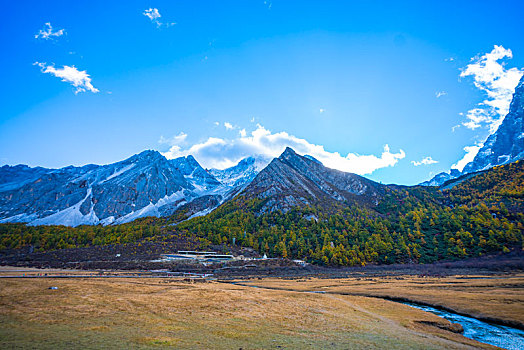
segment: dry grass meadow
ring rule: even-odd
[[[299,291],[320,291],[333,294],[397,298],[447,308],[453,311],[478,318],[493,319],[524,327],[524,273],[506,275],[430,277],[403,276],[363,278],[329,279],[309,279],[295,280],[271,279],[242,282],[244,284],[261,286],[279,289],[287,289]]]
[[[465,338],[458,334],[418,322],[429,321],[445,325],[449,322],[431,314],[394,302],[375,298],[335,294],[317,294],[295,291],[263,289],[217,282],[191,283],[174,279],[149,279],[127,278],[99,279],[94,278],[62,279],[41,278],[37,279],[17,279],[0,279],[0,349],[25,348],[53,349],[62,348],[173,348],[198,349],[304,349],[312,348],[329,349],[439,349],[494,348]],[[321,289],[326,290],[348,289],[348,282],[344,280],[311,280],[307,281],[257,280],[256,284],[299,290]],[[360,281],[359,290],[378,288],[372,281]],[[49,286],[57,286],[58,290],[49,290]]]

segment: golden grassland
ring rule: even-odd
[[[403,299],[449,309],[456,312],[479,318],[497,320],[524,328],[524,273],[484,276],[419,277],[415,276],[402,276],[363,278],[329,279],[309,279],[295,280],[269,279],[241,282],[245,284],[279,289],[301,291],[322,291],[328,293]]]
[[[441,349],[494,348],[440,328],[419,322],[424,321],[444,325],[450,323],[436,316],[395,302],[374,298],[333,294],[317,294],[283,290],[263,289],[217,282],[191,283],[175,279],[113,278],[109,279],[83,278],[55,279],[49,278],[17,279],[0,279],[0,348],[160,348],[164,347],[198,349],[306,349],[311,348],[334,349]],[[315,280],[303,282],[279,280],[260,280],[256,284],[302,289],[347,288],[345,284],[336,285],[337,281]],[[58,290],[49,290],[49,286],[57,286]]]

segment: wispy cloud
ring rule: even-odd
[[[167,138],[163,136],[161,136],[158,142],[161,144],[166,144],[172,147],[175,146],[182,144],[186,140],[187,136],[188,135],[183,132],[178,133],[180,134],[174,136],[170,138]]]
[[[50,74],[62,79],[62,81],[69,83],[75,87],[75,94],[86,91],[90,91],[97,94],[100,91],[92,85],[90,76],[88,75],[86,71],[82,71],[78,70],[75,66],[68,66],[66,65],[61,68],[55,68],[54,65],[48,65],[44,62],[36,62],[32,64],[41,67],[41,72]]]
[[[271,132],[259,124],[250,134],[241,131],[236,138],[228,139],[213,137],[184,149],[177,145],[163,154],[170,159],[191,154],[205,167],[222,169],[233,165],[243,158],[254,155],[260,155],[268,157],[278,157],[287,146],[291,147],[298,153],[304,155],[308,154],[316,158],[326,166],[334,169],[361,174],[369,174],[378,169],[395,165],[401,159],[405,157],[404,151],[400,150],[396,153],[392,153],[388,145],[384,146],[383,152],[379,155],[362,155],[354,153],[348,153],[345,157],[336,152],[326,151],[322,145],[313,144],[304,139],[296,137],[285,132]]]
[[[325,112],[325,109],[324,108],[320,108],[319,111],[320,115],[321,114]]]
[[[508,111],[514,90],[520,79],[524,73],[524,70],[514,68],[506,69],[506,63],[501,60],[513,58],[512,51],[501,46],[495,45],[492,51],[483,55],[472,58],[472,62],[462,70],[460,77],[465,77],[472,76],[474,80],[474,85],[486,94],[486,98],[474,108],[468,111],[466,116],[469,121],[463,122],[464,126],[473,130],[484,126],[488,127],[491,133],[495,131],[501,123]]]
[[[478,145],[468,146],[464,147],[464,150],[466,153],[463,158],[456,163],[451,166],[452,169],[456,169],[460,171],[462,171],[464,167],[474,159],[479,150],[480,150],[481,146],[481,145],[476,144]]]
[[[45,23],[44,28],[39,31],[35,36],[36,39],[43,39],[47,40],[57,38],[65,34],[65,29],[61,29],[54,31],[52,26],[50,22],[46,22],[48,23]]]
[[[446,91],[440,91],[435,93],[436,98],[439,98],[448,94],[447,93]]]
[[[151,21],[152,22],[156,24],[157,28],[164,27],[168,27],[172,26],[176,24],[175,22],[164,22],[160,21],[161,15],[158,9],[156,8],[148,8],[150,9],[146,9],[143,13],[144,16],[148,17]]]
[[[439,162],[435,160],[430,156],[426,156],[428,157],[424,157],[422,160],[418,161],[414,161],[410,162],[415,166],[426,165],[435,164]]]
[[[224,122],[224,126],[227,130],[231,130],[235,128],[232,124],[228,122]]]
[[[266,0],[262,3],[269,9],[273,8],[272,7],[272,2],[268,0]]]

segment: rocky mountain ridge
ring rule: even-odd
[[[260,212],[279,210],[285,212],[294,206],[311,205],[322,203],[328,204],[335,203],[344,203],[356,201],[365,201],[375,205],[382,192],[382,185],[355,174],[343,172],[325,167],[318,161],[309,157],[299,155],[292,149],[288,147],[279,157],[272,160],[270,164],[259,173],[240,195],[262,199],[266,202]]]
[[[144,216],[170,216],[178,209],[191,203],[191,212],[195,215],[207,213],[244,186],[255,176],[258,170],[250,159],[245,159],[231,169],[207,171],[191,156],[169,160],[156,151],[144,151],[123,161],[107,165],[88,165],[80,167],[71,166],[59,169],[33,168],[23,165],[0,167],[0,222],[24,222],[34,225],[45,225],[58,224],[70,226],[125,223]],[[235,182],[221,182],[213,176],[213,172],[223,174],[235,174]]]
[[[487,138],[483,145],[473,160],[464,167],[462,171],[452,168],[450,172],[443,172],[436,175],[430,180],[421,183],[420,185],[427,186],[440,186],[445,182],[459,177],[463,175],[485,170],[495,166],[511,163],[524,158],[524,125],[523,121],[524,111],[524,75],[516,87],[510,106],[508,113],[497,130]]]

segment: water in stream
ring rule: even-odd
[[[432,307],[406,302],[405,304],[424,311],[433,313],[452,322],[461,324],[464,329],[464,336],[481,342],[497,346],[505,349],[516,350],[520,350],[524,349],[524,331],[522,330],[510,327],[484,322],[474,318],[460,315],[450,312],[437,309]]]

